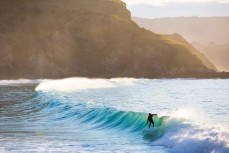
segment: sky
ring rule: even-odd
[[[132,16],[138,17],[149,18],[171,17],[195,16],[199,16],[203,17],[210,16],[229,16],[229,0],[122,0],[127,4],[127,8],[131,11]]]

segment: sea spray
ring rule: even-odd
[[[166,147],[167,148],[171,148],[169,152],[176,153],[184,153],[182,152],[191,153],[199,152],[202,153],[228,153],[229,151],[229,133],[219,128],[214,127],[196,123],[197,122],[191,121],[180,121],[172,119],[169,124],[167,130],[163,136],[155,141],[152,142],[152,145],[155,146],[161,145]]]
[[[104,79],[98,79],[80,78],[66,78],[68,79],[50,80],[45,80],[40,83],[36,88],[35,90],[38,91],[52,91],[67,92],[67,93],[84,90],[89,89],[109,88],[113,88],[122,85],[134,85],[134,83],[136,79],[128,78],[122,78]]]

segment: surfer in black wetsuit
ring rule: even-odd
[[[157,116],[157,114],[153,114],[149,113],[149,115],[147,119],[147,123],[146,123],[147,125],[149,121],[149,129],[151,125],[152,124],[154,128],[154,124],[153,117],[154,115]]]

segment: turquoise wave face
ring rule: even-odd
[[[86,126],[90,125],[90,129],[101,130],[110,130],[110,129],[136,133],[143,134],[146,139],[149,139],[150,136],[149,133],[155,133],[155,131],[147,131],[148,127],[146,123],[148,115],[148,113],[128,111],[118,110],[114,108],[104,107],[88,107],[86,103],[73,103],[66,100],[68,99],[63,99],[62,97],[58,99],[57,95],[54,97],[47,94],[41,92],[37,94],[38,100],[42,97],[44,98],[44,102],[41,104],[36,104],[35,110],[42,109],[44,110],[40,110],[46,113],[52,112],[51,114],[47,114],[46,120],[54,122],[65,122],[72,119],[77,121],[79,123]],[[169,118],[168,116],[164,116],[160,117],[154,116],[154,122],[155,128],[161,127],[159,128],[165,127],[167,122]],[[162,133],[159,135],[152,136],[153,138],[157,138],[162,135]],[[48,101],[48,96],[50,98]]]

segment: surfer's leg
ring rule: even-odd
[[[151,122],[149,122],[149,129],[151,125]]]
[[[154,128],[154,121],[152,121],[152,125]]]

